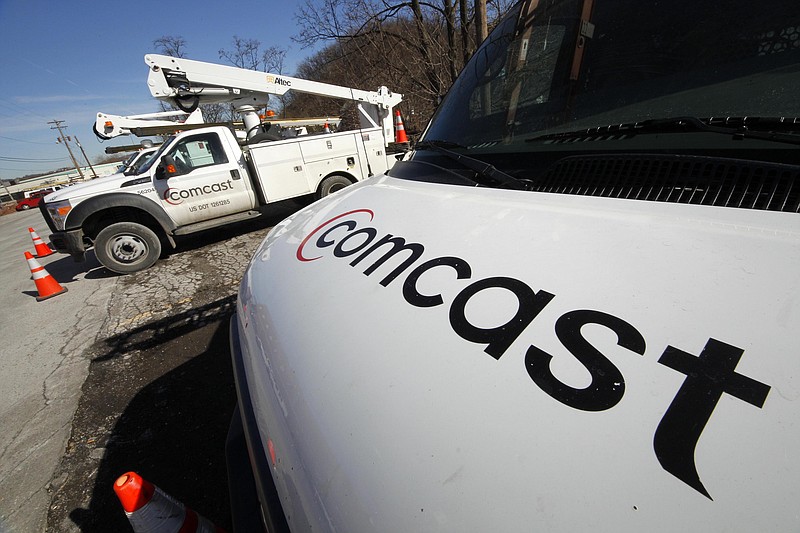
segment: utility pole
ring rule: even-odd
[[[94,178],[98,177],[85,152],[77,137],[78,136],[74,136],[76,144],[80,149],[83,155],[83,156],[92,172]]]
[[[47,124],[55,124],[51,129],[57,129],[60,135],[57,140],[58,143],[63,142],[67,148],[71,159],[76,169],[82,180],[86,180],[78,164],[68,143],[68,137],[64,136],[61,124],[65,121],[61,120],[57,120],[53,120]],[[63,127],[65,130],[66,126]]]

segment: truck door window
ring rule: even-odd
[[[217,134],[215,133],[206,133],[187,137],[176,144],[170,153],[174,161],[179,174],[189,174],[193,169],[219,164],[227,163],[228,159]]]

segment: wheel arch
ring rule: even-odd
[[[117,222],[134,222],[144,225],[152,230],[158,235],[163,235],[174,249],[175,245],[172,233],[177,226],[166,214],[160,205],[147,198],[125,193],[115,193],[88,199],[75,206],[69,214],[65,230],[82,228],[85,236],[93,240],[104,227]]]
[[[324,176],[320,181],[317,188],[319,189],[319,187],[325,179],[334,176],[340,176],[346,178],[353,184],[357,183],[359,181],[357,177],[353,174],[349,172],[342,170],[335,170]]]
[[[337,177],[341,177],[347,179],[351,185],[356,183],[359,181],[357,177],[350,173],[345,171],[340,170],[336,170],[326,175],[318,181],[314,195],[318,198],[322,197],[321,196],[323,185],[329,178]]]

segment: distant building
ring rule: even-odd
[[[29,177],[17,178],[13,180],[3,180],[4,187],[2,191],[3,200],[8,200],[6,195],[10,194],[16,199],[23,197],[25,191],[30,191],[50,186],[70,184],[83,181],[76,169],[72,168],[44,175]],[[114,174],[119,168],[122,162],[113,162],[97,165],[93,165],[94,170],[98,178]],[[95,179],[91,169],[88,166],[80,168],[86,180]]]

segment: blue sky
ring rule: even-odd
[[[294,1],[240,0],[233,3],[207,0],[173,3],[162,0],[112,1],[0,0],[0,159],[0,180],[71,165],[66,148],[55,142],[58,135],[47,122],[62,119],[67,126],[65,133],[77,137],[90,159],[103,153],[105,147],[139,142],[137,138],[125,136],[101,143],[92,132],[96,112],[124,115],[159,111],[158,101],[151,97],[146,85],[147,68],[143,60],[144,54],[154,52],[153,40],[165,35],[182,36],[186,42],[186,56],[192,59],[220,63],[218,49],[233,50],[232,36],[261,41],[263,47],[278,46],[288,49],[284,73],[291,75],[299,62],[313,53],[290,40],[298,32],[293,16],[300,4]]]

